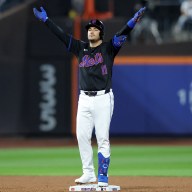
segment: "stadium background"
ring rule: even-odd
[[[0,157],[1,167],[0,172],[2,184],[0,190],[5,191],[10,187],[14,191],[20,191],[21,181],[32,175],[51,176],[72,176],[63,178],[54,177],[50,180],[59,180],[59,185],[66,188],[73,183],[73,177],[81,174],[81,168],[75,136],[75,121],[78,93],[78,77],[76,60],[50,31],[40,22],[35,19],[31,8],[43,5],[52,19],[65,30],[78,38],[86,40],[86,33],[84,27],[89,19],[89,13],[85,5],[82,16],[73,10],[71,2],[62,0],[46,1],[21,0],[11,1],[7,0],[2,3],[0,10],[0,87],[1,91],[0,108]],[[171,183],[175,178],[178,191],[191,189],[191,166],[192,106],[192,59],[191,26],[187,26],[185,31],[177,37],[172,33],[172,29],[180,14],[180,0],[160,0],[148,2],[154,4],[153,14],[158,26],[162,41],[161,43],[157,43],[151,34],[145,33],[140,35],[136,44],[132,35],[115,60],[113,75],[113,88],[115,95],[115,108],[110,131],[111,136],[112,152],[114,147],[114,162],[111,166],[112,181],[124,186],[123,190],[136,191],[166,191],[173,190]],[[96,15],[104,22],[106,28],[105,39],[108,40],[134,13],[137,1],[120,0],[106,1],[95,0]],[[42,191],[53,190],[47,182],[42,181],[40,187],[37,183],[39,179],[33,177],[36,184]],[[158,176],[164,176],[160,180],[165,183],[165,187],[158,187]],[[156,176],[153,181],[145,177],[140,176]],[[23,191],[30,190],[27,181]],[[96,142],[93,134],[93,143],[96,152]],[[9,175],[22,176],[26,177],[13,177],[11,181]],[[173,177],[170,182],[165,176]],[[67,181],[66,185],[62,184],[62,179]],[[131,176],[139,176],[135,181]],[[122,179],[115,176],[127,176]],[[16,178],[19,184],[13,184]],[[40,169],[45,166],[45,171]],[[73,163],[70,167],[68,162]],[[42,157],[37,156],[42,153]],[[175,177],[179,177],[179,181]]]

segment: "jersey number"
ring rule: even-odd
[[[106,65],[102,65],[101,67],[102,73],[102,75],[106,75],[107,73],[107,69]]]

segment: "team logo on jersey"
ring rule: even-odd
[[[89,55],[85,55],[82,59],[82,61],[79,65],[79,67],[88,67],[92,66],[97,65],[100,63],[103,63],[103,58],[101,53],[95,53],[97,54],[93,57],[95,58],[91,58]]]

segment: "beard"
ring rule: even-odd
[[[101,39],[93,39],[89,40],[91,43],[95,43],[99,41]]]
[[[100,39],[100,37],[91,39],[90,38],[88,39],[91,43],[95,43],[99,41]]]

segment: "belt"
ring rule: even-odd
[[[87,95],[91,97],[92,96],[96,96],[105,94],[110,92],[110,89],[106,89],[108,90],[94,91],[85,91],[81,90],[81,93],[85,93],[83,94]]]

